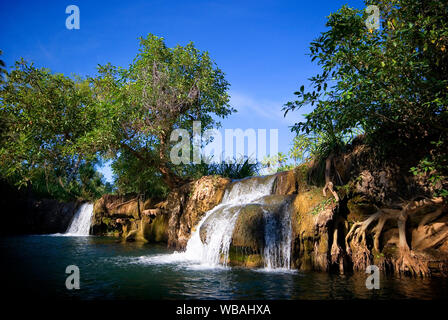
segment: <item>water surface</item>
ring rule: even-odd
[[[174,254],[163,246],[134,243],[122,243],[113,238],[97,237],[37,236],[0,237],[0,247],[2,259],[1,267],[4,291],[8,292],[10,297],[26,298],[93,299],[325,299],[443,299],[448,297],[448,281],[444,278],[418,279],[381,276],[381,290],[367,290],[365,286],[366,275],[361,273],[349,276],[331,275],[324,273],[312,272],[251,270],[240,268],[213,267],[185,260],[182,254]],[[80,290],[67,290],[65,286],[65,268],[69,265],[77,265],[80,270],[81,279]]]

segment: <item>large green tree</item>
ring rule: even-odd
[[[367,141],[375,145],[388,156],[403,155],[403,150],[412,151],[411,155],[429,165],[432,172],[447,173],[448,101],[448,7],[445,1],[435,0],[394,0],[390,1],[366,1],[366,5],[375,4],[380,8],[381,25],[378,30],[368,29],[365,22],[367,15],[364,9],[355,9],[345,6],[328,17],[327,30],[311,43],[310,51],[311,61],[316,60],[322,71],[310,79],[311,85],[309,91],[303,86],[296,92],[297,100],[285,104],[285,113],[310,105],[315,108],[305,116],[305,121],[297,123],[293,128],[296,132],[310,133],[323,131],[331,136],[348,133],[360,129],[365,132]]]
[[[123,151],[127,154],[126,158],[131,155],[140,162],[137,167],[155,169],[170,188],[180,184],[188,179],[181,170],[171,163],[169,155],[174,142],[170,141],[171,132],[178,127],[192,132],[193,121],[200,121],[203,130],[218,126],[217,118],[229,115],[233,110],[230,106],[227,91],[229,85],[222,72],[210,58],[207,52],[201,52],[191,43],[184,46],[167,47],[163,39],[150,34],[145,38],[140,38],[140,51],[129,68],[125,69],[107,65],[99,67],[99,76],[92,80],[97,105],[96,109],[100,117],[94,129],[80,141],[86,150],[96,151],[100,149],[105,157],[118,158]],[[132,167],[137,166],[133,162]]]
[[[169,157],[171,148],[178,141],[171,141],[171,134],[174,129],[180,128],[188,130],[193,140],[193,121],[200,121],[203,130],[219,126],[217,119],[225,117],[235,110],[229,106],[228,85],[223,73],[210,58],[207,52],[200,52],[191,42],[185,46],[167,47],[163,38],[150,35],[140,39],[141,48],[138,55],[126,70],[109,64],[99,67],[98,76],[85,79],[55,74],[46,69],[40,69],[22,60],[17,62],[1,84],[0,101],[0,111],[2,127],[0,139],[0,176],[18,185],[33,185],[35,190],[45,190],[49,194],[61,198],[61,191],[67,197],[83,194],[96,195],[101,186],[101,177],[94,169],[100,160],[111,159],[119,192],[144,193],[159,196],[166,192],[166,186],[173,187],[187,181],[204,170],[205,166],[183,165],[174,165]]]
[[[60,74],[54,74],[46,69],[39,69],[21,59],[7,75],[7,80],[1,84],[0,93],[0,110],[2,129],[0,148],[0,175],[5,179],[19,186],[31,186],[35,191],[60,198],[72,198],[82,196],[90,198],[97,196],[96,187],[101,187],[101,176],[93,169],[98,160],[97,155],[86,153],[78,144],[78,140],[94,128],[96,121],[96,113],[89,81],[78,78],[73,79]]]

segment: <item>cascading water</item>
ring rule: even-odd
[[[242,208],[248,204],[259,203],[263,202],[262,198],[272,193],[275,176],[264,178],[253,178],[235,182],[231,186],[226,192],[220,205],[209,211],[201,221],[189,241],[186,250],[185,254],[188,258],[201,261],[202,263],[210,265],[227,264],[232,235],[235,223]],[[289,268],[289,253],[286,242],[290,243],[290,239],[284,239],[283,234],[287,235],[291,233],[281,231],[280,239],[275,238],[278,233],[277,226],[273,224],[275,220],[267,218],[265,234],[267,247],[265,254],[266,264],[266,268]],[[281,220],[281,228],[286,230],[290,222],[289,215],[284,214],[285,218]],[[205,243],[201,240],[200,231],[203,224],[206,230]]]
[[[90,228],[93,211],[93,204],[87,203],[83,203],[80,207],[75,214],[65,234],[65,235],[82,236],[88,236]]]
[[[265,237],[264,260],[264,265],[266,269],[290,269],[290,260],[292,233],[291,219],[290,214],[289,205],[287,205],[285,209],[280,214],[280,216],[273,214],[263,209],[263,214],[265,222],[264,239]]]
[[[290,269],[291,233],[291,225],[289,208],[285,201],[285,196],[272,196],[273,187],[276,177],[272,176],[249,178],[233,182],[226,190],[221,203],[206,213],[193,232],[184,252],[178,252],[168,255],[158,255],[150,257],[140,257],[138,261],[151,264],[170,263],[182,263],[186,266],[212,268],[227,265],[231,245],[236,222],[245,208],[254,205],[262,209],[262,217],[264,228],[262,232],[265,238],[260,242],[264,243],[264,247],[260,248],[264,262],[264,270]]]

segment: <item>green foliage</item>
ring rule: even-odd
[[[112,192],[112,186],[108,183],[104,183],[103,177],[95,168],[94,163],[83,163],[79,168],[75,179],[68,181],[67,177],[60,175],[50,174],[43,169],[36,172],[31,181],[31,186],[34,194],[40,197],[48,197],[67,201],[75,199],[92,200],[100,198],[103,194]]]
[[[413,175],[421,177],[429,182],[434,191],[434,195],[448,198],[448,185],[446,181],[446,173],[448,166],[448,156],[446,152],[446,142],[442,141],[436,141],[438,142],[433,142],[434,148],[429,156],[424,158],[419,162],[417,166],[411,168],[410,170]]]
[[[287,164],[288,159],[286,155],[282,152],[278,152],[277,154],[270,156],[265,156],[263,160],[262,159],[261,164],[266,170],[269,174],[272,174],[277,172],[286,171],[292,168],[292,166]]]
[[[140,51],[128,69],[116,67],[109,64],[99,67],[97,77],[84,79],[78,77],[70,78],[60,74],[54,74],[46,69],[39,69],[22,60],[17,62],[14,69],[7,74],[5,82],[2,76],[0,99],[0,176],[19,187],[31,186],[36,193],[61,199],[82,198],[91,199],[111,190],[111,186],[102,183],[102,176],[94,169],[100,160],[112,160],[116,188],[119,193],[137,193],[159,198],[165,195],[168,187],[174,187],[195,177],[203,171],[220,171],[216,168],[173,165],[169,158],[169,152],[176,141],[170,141],[171,132],[176,128],[187,129],[192,137],[192,121],[200,121],[203,131],[220,125],[216,119],[225,117],[235,110],[229,106],[228,85],[223,73],[210,58],[207,52],[200,52],[191,42],[185,46],[166,47],[163,39],[150,35],[140,39]],[[232,171],[226,168],[225,174],[238,175],[251,174],[252,165],[238,164]],[[4,63],[0,62],[0,73],[4,72]]]
[[[6,69],[6,65],[4,61],[0,59],[0,82],[1,84],[4,80],[4,76],[7,72]],[[0,50],[0,56],[4,53],[2,52],[4,51]]]
[[[116,158],[120,152],[126,151],[141,161],[141,165],[157,169],[168,186],[173,187],[190,178],[183,176],[184,171],[174,166],[170,161],[169,152],[176,141],[170,141],[171,132],[178,127],[188,130],[191,138],[193,121],[200,121],[203,130],[219,126],[216,117],[224,118],[234,111],[229,105],[229,97],[227,91],[229,85],[220,69],[216,67],[207,52],[200,52],[191,42],[185,46],[166,47],[164,39],[150,34],[145,38],[140,38],[140,52],[127,70],[109,65],[99,67],[99,76],[92,80],[97,102],[97,109],[100,115],[95,128],[81,141],[84,148],[93,152],[100,151],[104,157]]]
[[[297,134],[293,141],[293,144],[290,151],[290,155],[294,160],[294,162],[303,163],[310,161],[312,159],[322,160],[327,158],[332,153],[344,150],[345,146],[351,142],[357,135],[362,133],[358,130],[349,133],[345,135],[338,133],[332,135],[327,133],[329,131],[320,131],[316,133],[302,134]]]
[[[316,205],[311,211],[312,216],[313,215],[316,215],[320,213],[320,212],[324,210],[330,205],[332,205],[336,203],[336,202],[335,198],[331,197],[326,199]]]
[[[430,142],[447,141],[448,131],[448,19],[448,8],[444,1],[432,0],[427,1],[395,0],[391,1],[366,1],[366,5],[373,4],[380,6],[381,26],[379,30],[368,30],[365,25],[367,15],[364,11],[343,6],[340,10],[330,15],[327,22],[328,31],[323,32],[310,46],[311,61],[316,61],[323,71],[310,78],[310,90],[306,89],[303,84],[296,93],[297,100],[289,102],[284,106],[285,114],[308,105],[314,106],[313,111],[305,116],[305,121],[294,124],[293,131],[314,135],[324,132],[332,138],[353,133],[355,128],[360,129],[364,132],[366,141],[376,148],[376,155],[402,157],[404,153],[414,158],[414,164],[420,159],[428,158],[433,150],[438,150],[432,160],[435,168],[441,176],[447,176],[447,167],[445,161],[448,149],[435,148]],[[307,147],[307,141],[301,140],[298,145]]]
[[[323,73],[310,78],[313,91],[307,92],[303,86],[295,93],[299,100],[285,104],[285,112],[292,111],[308,104],[315,106],[314,110],[306,116],[306,121],[295,125],[294,129],[308,132],[326,128],[330,121],[336,132],[347,132],[360,126],[368,135],[380,129],[384,130],[392,125],[417,130],[426,124],[421,119],[432,120],[439,119],[440,114],[446,112],[447,62],[446,50],[448,29],[446,18],[447,8],[439,1],[429,1],[426,5],[420,2],[406,1],[379,1],[383,20],[381,29],[370,33],[366,28],[364,22],[366,17],[363,11],[344,6],[338,11],[329,16],[327,26],[331,29],[325,32],[310,45],[312,61],[317,59]]]
[[[79,78],[72,79],[60,74],[52,74],[48,69],[37,69],[32,64],[28,64],[23,60],[16,62],[14,69],[7,74],[7,81],[1,84],[0,93],[0,111],[2,127],[0,139],[0,176],[19,187],[31,186],[38,194],[64,199],[83,198],[90,199],[99,195],[105,187],[101,181],[101,176],[93,169],[97,161],[96,154],[87,155],[84,150],[76,145],[77,140],[94,128],[96,113],[90,107],[92,103],[91,89],[88,82]]]
[[[144,195],[148,198],[164,198],[168,191],[167,187],[163,182],[161,175],[157,168],[149,167],[144,163],[130,153],[125,151],[122,151],[111,166],[115,176],[114,183],[117,193],[122,194],[135,193]]]
[[[251,159],[247,157],[243,157],[239,159],[236,159],[231,163],[222,162],[217,164],[213,163],[209,164],[207,172],[207,175],[218,175],[229,178],[234,179],[240,179],[252,176],[258,175],[259,171],[259,163],[252,163]]]

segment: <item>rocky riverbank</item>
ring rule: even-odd
[[[265,233],[273,231],[266,227],[266,213],[278,220],[281,214],[288,210],[291,226],[290,266],[295,269],[345,273],[355,271],[364,271],[368,265],[375,264],[383,270],[391,273],[428,276],[436,274],[447,275],[448,265],[448,207],[443,199],[430,196],[432,191],[428,184],[408,174],[398,166],[372,164],[368,149],[361,145],[353,145],[351,150],[333,157],[324,166],[320,163],[312,162],[289,171],[278,173],[273,176],[248,178],[243,181],[234,181],[218,176],[206,176],[172,190],[166,199],[144,199],[131,195],[105,195],[95,202],[90,234],[114,236],[125,241],[136,241],[164,243],[169,247],[184,251],[191,236],[206,213],[222,203],[224,195],[238,184],[247,184],[247,191],[253,186],[266,184],[267,180],[273,179],[272,189],[256,203],[245,203],[238,208],[239,213],[232,229],[230,246],[224,262],[228,264],[249,267],[259,267],[265,264],[267,246]],[[64,233],[80,204],[76,202],[65,203],[54,200],[36,200],[5,185],[1,185],[3,195],[1,205],[7,227],[2,229],[2,234],[21,233]],[[202,243],[207,242],[207,225],[210,221],[205,221],[199,231]],[[318,176],[322,166],[330,173],[328,182]]]
[[[372,166],[367,160],[369,151],[362,146],[355,146],[350,152],[334,158],[331,164],[331,179],[338,185],[322,191],[324,183],[316,183],[315,175],[320,164],[312,163],[301,166],[289,171],[276,174],[272,194],[263,200],[272,214],[288,207],[291,212],[292,240],[291,249],[291,266],[300,270],[312,270],[341,272],[364,271],[368,265],[376,264],[384,271],[414,275],[446,274],[448,263],[448,209],[443,199],[428,197],[429,189],[411,176],[403,175],[399,168],[387,166]],[[95,203],[92,233],[114,235],[128,241],[164,242],[170,247],[180,250],[185,249],[188,240],[205,213],[220,203],[227,188],[231,188],[233,183],[228,179],[217,176],[208,176],[172,190],[166,200],[161,202],[106,195]],[[265,226],[262,217],[265,207],[250,204],[242,209],[235,224],[227,263],[256,268],[263,264]],[[201,240],[206,242],[206,235],[201,231]],[[255,177],[250,179],[258,180],[267,178]]]

